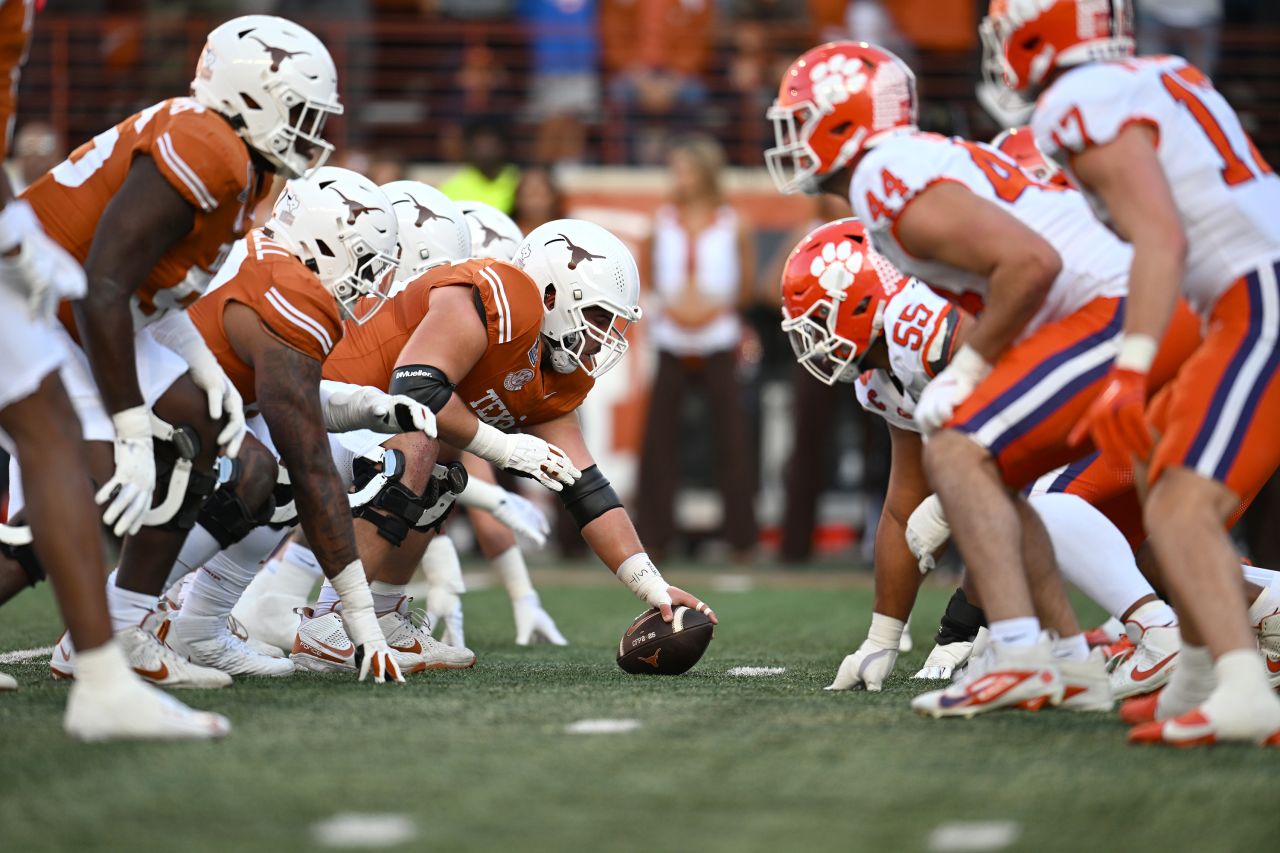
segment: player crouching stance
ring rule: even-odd
[[[1278,617],[1246,606],[1226,525],[1241,502],[1249,500],[1280,466],[1280,443],[1273,434],[1280,412],[1280,237],[1275,212],[1280,205],[1280,181],[1255,148],[1232,108],[1200,71],[1174,56],[1134,58],[1130,3],[1081,0],[1011,0],[993,3],[981,30],[989,58],[1011,89],[1037,99],[1031,122],[1037,143],[1089,197],[1093,209],[1134,247],[1119,356],[1083,423],[1109,463],[1122,470],[1148,465],[1144,519],[1165,580],[1183,622],[1183,662],[1156,710],[1164,719],[1135,727],[1130,740],[1189,746],[1234,740],[1280,746],[1280,701],[1272,691],[1250,627]],[[1206,322],[1204,342],[1174,379],[1169,406],[1159,413],[1145,404],[1156,347],[1180,291]]]

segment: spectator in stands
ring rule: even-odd
[[[723,535],[738,561],[750,560],[757,540],[753,490],[754,464],[735,355],[744,332],[740,312],[754,297],[754,236],[720,191],[725,154],[711,138],[697,135],[674,144],[668,159],[672,199],[656,213],[650,245],[641,256],[651,273],[641,279],[652,283],[645,320],[658,358],[641,458],[636,523],[650,553],[665,554],[675,535],[674,505],[682,468],[681,449],[685,444],[683,408],[687,396],[697,393],[707,402],[711,421],[702,432],[713,444],[723,509]]]
[[[608,147],[632,162],[658,163],[666,156],[665,141],[673,125],[685,129],[701,126],[709,89],[704,78],[710,59],[714,1],[708,0],[601,0],[600,22],[611,100],[619,109],[617,125],[612,130],[615,136],[606,140]]]
[[[31,183],[65,159],[66,153],[53,126],[44,121],[30,121],[21,126],[14,137],[12,162],[6,166],[15,193],[19,193]]]
[[[566,217],[567,211],[564,194],[554,177],[552,170],[544,166],[526,168],[522,173],[516,191],[513,218],[522,231],[527,234],[537,227],[549,221]]]
[[[595,0],[521,0],[518,10],[530,40],[531,60],[528,112],[537,123],[533,161],[548,163],[585,161],[586,133],[585,121],[598,113],[600,98],[598,63],[598,8]]]
[[[453,200],[471,200],[485,202],[509,214],[514,209],[516,188],[520,179],[519,169],[509,161],[506,138],[503,125],[494,118],[478,118],[470,121],[464,131],[466,163],[457,174],[440,186],[441,191]]]
[[[1137,27],[1138,49],[1140,54],[1173,54],[1181,56],[1209,76],[1214,75],[1219,49],[1220,27],[1223,14],[1223,0],[1137,0]]]

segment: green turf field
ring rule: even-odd
[[[1123,726],[1110,716],[1004,712],[972,721],[933,721],[913,716],[906,701],[919,687],[906,679],[927,652],[931,627],[949,592],[944,586],[926,590],[915,627],[917,650],[898,665],[899,676],[883,694],[824,692],[841,658],[863,638],[869,616],[870,590],[824,576],[801,575],[798,583],[763,574],[752,591],[710,593],[709,574],[669,570],[671,581],[705,593],[723,620],[707,656],[688,676],[663,679],[626,676],[612,662],[618,636],[641,607],[615,584],[541,584],[544,602],[574,646],[516,649],[505,593],[486,589],[466,596],[468,643],[481,655],[475,670],[417,675],[399,689],[306,674],[276,682],[244,680],[224,691],[182,692],[182,699],[229,715],[236,728],[227,741],[195,745],[74,745],[59,729],[65,687],[46,681],[45,660],[2,667],[23,681],[20,693],[0,695],[0,850],[314,851],[313,825],[340,812],[406,814],[418,836],[399,850],[928,850],[935,829],[959,821],[1013,822],[1018,850],[1271,850],[1280,819],[1272,798],[1280,755],[1246,747],[1186,752],[1126,747]],[[0,613],[0,651],[48,645],[54,640],[52,602],[45,590],[27,593]],[[624,734],[567,734],[565,725],[590,717],[640,720],[640,729]],[[726,670],[737,665],[783,666],[785,674],[762,678],[730,677]]]

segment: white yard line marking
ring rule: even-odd
[[[755,666],[737,666],[731,668],[727,671],[730,676],[747,677],[758,677],[778,675],[785,673],[785,667]]]
[[[47,646],[38,648],[0,653],[0,664],[12,664],[24,662],[42,657],[48,657],[53,651],[54,646]]]
[[[1021,825],[1013,821],[953,821],[942,824],[935,828],[928,838],[927,850],[945,853],[952,851],[985,851],[998,850],[1008,847],[1017,840],[1021,832]]]
[[[372,814],[343,812],[313,824],[311,828],[312,837],[320,846],[338,848],[356,848],[389,847],[406,843],[417,837],[417,828],[411,817],[401,814]]]
[[[640,721],[633,719],[583,719],[570,724],[565,727],[565,732],[571,734],[607,734],[624,733],[636,730],[641,726]]]

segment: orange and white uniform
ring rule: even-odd
[[[21,68],[25,62],[32,32],[35,9],[35,0],[0,0],[0,161],[6,160],[13,133]]]
[[[1179,57],[1163,56],[1087,65],[1066,71],[1039,99],[1031,123],[1039,147],[1070,173],[1073,156],[1093,146],[1106,145],[1130,124],[1145,124],[1157,133],[1156,155],[1172,192],[1188,242],[1183,294],[1206,322],[1204,342],[1186,364],[1169,390],[1169,403],[1148,413],[1160,436],[1148,474],[1153,483],[1168,465],[1182,466],[1224,483],[1243,500],[1251,499],[1280,464],[1280,443],[1274,435],[1280,420],[1280,218],[1280,180],[1261,157],[1230,106],[1203,74]]]
[[[595,384],[581,369],[566,375],[544,367],[541,327],[544,310],[539,289],[525,273],[507,262],[490,259],[476,259],[435,267],[411,283],[363,327],[347,323],[346,333],[324,366],[324,378],[387,390],[402,348],[430,310],[430,296],[434,288],[459,284],[473,286],[483,312],[489,344],[480,361],[462,378],[449,377],[456,382],[455,392],[479,419],[500,430],[521,429],[552,420],[577,409]]]

